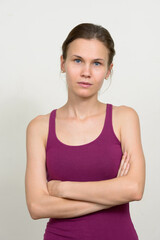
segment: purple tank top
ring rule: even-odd
[[[47,180],[76,181],[97,181],[111,179],[117,176],[118,171],[123,153],[122,154],[121,144],[114,132],[112,124],[112,104],[106,103],[106,112],[104,126],[99,136],[94,140],[86,144],[75,146],[67,145],[63,143],[56,137],[55,126],[56,108],[51,112],[49,122],[49,129],[46,150],[46,162]],[[71,218],[50,218],[47,223],[44,235],[44,240],[116,240],[120,239],[127,240],[139,240],[130,216],[129,203],[124,204],[118,205],[111,208],[102,210],[77,217]]]

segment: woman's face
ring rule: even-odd
[[[66,79],[68,87],[68,90],[73,92],[76,94],[83,96],[87,96],[97,94],[103,83],[104,79],[108,77],[112,68],[113,64],[111,64],[108,70],[108,50],[103,43],[96,39],[87,40],[87,39],[79,38],[70,43],[67,53],[67,57],[65,61],[61,55],[61,68],[66,74]],[[79,82],[87,82],[91,84],[87,86],[79,83]]]

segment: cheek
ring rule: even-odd
[[[95,70],[93,74],[94,74],[95,80],[98,82],[102,82],[104,79],[106,75],[106,72],[105,71]]]
[[[78,77],[79,72],[79,68],[78,68],[74,66],[75,67],[71,66],[68,66],[67,69],[66,73],[66,77],[70,78],[71,79],[76,77],[77,75]]]

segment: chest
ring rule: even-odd
[[[74,146],[86,144],[91,142],[98,138],[102,132],[104,127],[105,121],[105,114],[101,114],[100,116],[91,118],[84,121],[73,120],[69,119],[70,120],[64,119],[55,119],[55,132],[56,136],[59,140],[61,142],[68,145]],[[120,127],[118,123],[118,118],[116,119],[115,113],[113,110],[112,117],[112,122],[113,130],[118,139],[120,140]]]
[[[106,120],[104,115],[99,116],[99,118],[91,118],[84,122],[79,122],[70,120],[56,119],[54,110],[50,123],[48,142],[46,152],[46,156],[47,178],[49,180],[55,179],[65,181],[97,181],[114,178],[117,176],[118,171],[122,155],[121,143],[118,140],[115,132],[113,128],[113,119],[111,114],[111,110],[112,109],[108,108],[108,114]]]
[[[52,179],[64,181],[97,181],[111,179],[116,177],[118,172],[122,155],[121,146],[118,144],[106,142],[106,146],[103,142],[98,142],[89,144],[84,147],[66,148],[61,145],[58,145],[49,149],[48,150],[46,155],[47,159],[47,177],[48,181],[52,180]]]

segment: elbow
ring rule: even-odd
[[[28,208],[30,215],[33,220],[37,220],[42,218],[42,216],[40,214],[40,209],[37,204],[37,203],[32,202],[32,203],[29,204]]]
[[[143,191],[139,186],[137,183],[134,189],[134,199],[135,201],[139,201],[142,200],[143,196]]]

